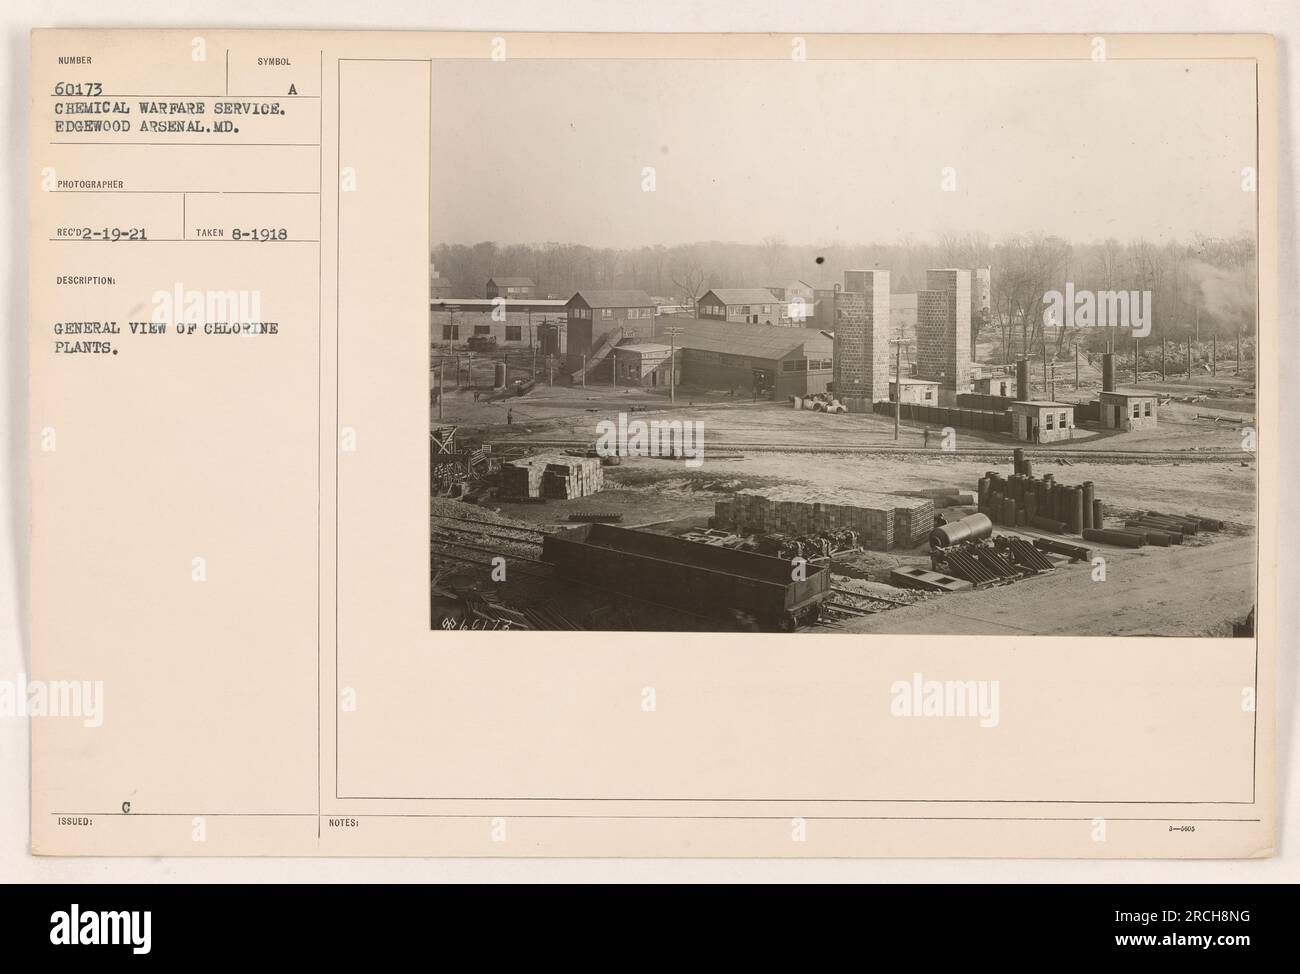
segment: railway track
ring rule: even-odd
[[[1057,450],[1031,447],[991,446],[984,448],[966,448],[944,451],[923,447],[897,447],[854,444],[810,446],[806,443],[758,443],[721,440],[706,443],[705,458],[709,450],[731,452],[772,452],[817,455],[850,454],[868,456],[924,456],[930,459],[983,459],[1010,461],[1013,449],[1024,449],[1026,457],[1042,460],[1061,459],[1123,463],[1159,460],[1185,462],[1223,462],[1254,458],[1255,454],[1246,454],[1239,450],[1173,450],[1151,451],[1087,450]],[[495,450],[516,446],[551,449],[591,447],[591,440],[565,439],[530,439],[489,440]]]
[[[429,516],[434,518],[474,524],[496,529],[543,535],[549,533],[542,530],[523,526],[512,525],[481,519],[464,517],[440,513],[434,513]]]

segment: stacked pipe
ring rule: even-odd
[[[1145,534],[1119,530],[1091,528],[1083,530],[1082,535],[1085,540],[1110,544],[1122,547],[1136,548],[1141,547],[1146,543]]]
[[[1013,473],[1006,477],[995,471],[988,471],[978,482],[979,511],[987,515],[994,524],[1005,526],[1027,526],[1055,533],[1079,534],[1086,529],[1103,527],[1101,500],[1096,499],[1093,481],[1087,481],[1077,486],[1057,483],[1053,474],[1047,473],[1037,478],[1023,449],[1018,448],[1013,451]]]
[[[1184,533],[1195,534],[1199,530],[1214,532],[1221,531],[1225,524],[1219,520],[1200,517],[1196,515],[1183,515],[1167,514],[1148,510],[1143,516],[1147,518],[1166,521],[1181,526]]]
[[[1149,519],[1142,517],[1125,519],[1124,525],[1125,529],[1146,534],[1148,542],[1162,546],[1167,546],[1171,544],[1182,544],[1185,532],[1169,522]]]

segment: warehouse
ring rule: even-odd
[[[527,348],[543,345],[544,326],[551,325],[546,331],[563,335],[563,329],[556,327],[565,320],[566,301],[560,300],[527,300],[434,298],[430,305],[431,339],[433,344],[465,344],[470,338],[493,339],[498,346]]]
[[[673,350],[667,345],[647,343],[620,345],[613,349],[616,360],[616,382],[620,385],[637,385],[653,387],[670,384],[669,363]]]
[[[667,344],[669,326],[678,329],[673,340],[679,349],[681,382],[701,388],[734,390],[737,395],[780,400],[793,396],[804,396],[827,391],[832,381],[833,340],[819,331],[806,328],[741,324],[672,317],[657,326],[657,341]]]
[[[765,288],[743,288],[739,289],[717,289],[708,291],[696,301],[700,318],[738,323],[777,325],[788,321],[786,304]]]
[[[485,295],[488,299],[500,297],[500,298],[528,300],[537,297],[537,289],[533,279],[526,277],[492,277],[485,283]]]

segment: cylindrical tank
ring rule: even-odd
[[[1029,458],[1025,458],[1022,463],[1022,472],[1028,477],[1033,477],[1032,466],[1032,462]]]
[[[1023,358],[1016,361],[1016,398],[1023,401],[1029,399],[1029,364],[1028,359]]]
[[[1105,352],[1102,356],[1102,391],[1106,392],[1110,392],[1114,391],[1114,370],[1113,353],[1109,352]]]
[[[992,534],[993,524],[990,518],[983,514],[977,513],[965,517],[957,521],[937,527],[930,533],[929,538],[932,547],[946,547],[963,541],[980,539]]]
[[[1084,517],[1083,513],[1084,505],[1084,490],[1080,487],[1073,487],[1071,491],[1071,528],[1073,533],[1080,533],[1084,527]]]
[[[1013,469],[1014,473],[1019,474],[1023,472],[1023,466],[1025,458],[1025,453],[1023,448],[1016,448],[1013,452]]]
[[[1093,505],[1092,525],[1093,529],[1102,529],[1104,525],[1103,508],[1101,500],[1094,498]]]
[[[1006,497],[1003,502],[1002,523],[1007,526],[1014,527],[1016,523],[1016,500],[1012,497]]]
[[[1083,518],[1082,528],[1091,528],[1098,525],[1094,525],[1092,521],[1095,497],[1094,494],[1094,485],[1092,481],[1085,481],[1082,486],[1083,496],[1083,510],[1082,514]]]
[[[494,380],[493,387],[499,389],[504,387],[506,383],[506,366],[504,362],[496,362],[494,370]]]

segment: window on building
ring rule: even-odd
[[[933,390],[927,388],[924,392],[924,398],[927,402],[933,399]]]
[[[1059,412],[1059,428],[1063,429],[1067,427],[1067,412]]]
[[[513,326],[507,325],[505,328],[505,341],[522,341],[522,326]]]
[[[1141,410],[1140,403],[1133,403],[1133,418],[1140,418],[1141,414]]]
[[[745,306],[740,306],[739,311],[742,314],[747,315],[751,313],[750,305],[743,305]]]
[[[1054,413],[1045,413],[1045,430],[1049,431],[1053,430]]]
[[[1152,405],[1149,401],[1144,403],[1144,416],[1149,417],[1152,415]]]
[[[771,306],[767,304],[762,306],[762,313],[766,314],[771,313]]]
[[[444,340],[458,340],[459,336],[459,325],[444,325],[442,331],[442,336]]]
[[[605,319],[612,318],[613,314],[613,309],[609,308],[601,308],[601,317]]]
[[[490,336],[491,332],[491,327],[488,325],[475,325],[473,329],[474,336]]]

